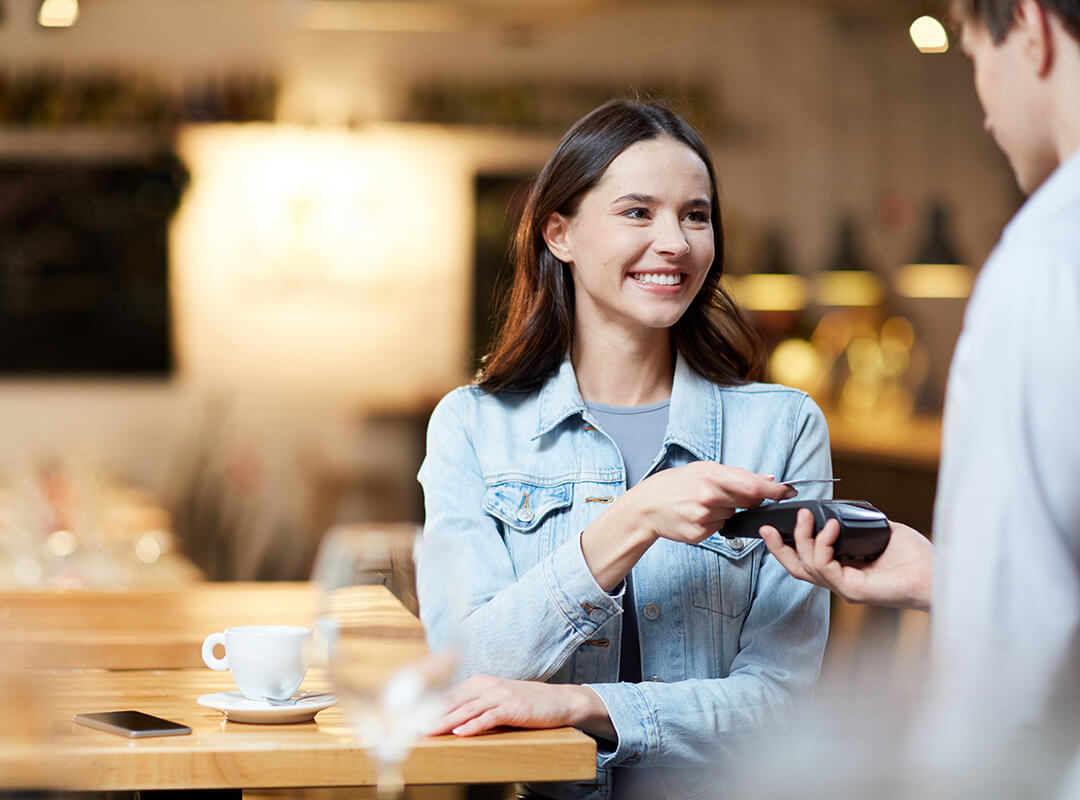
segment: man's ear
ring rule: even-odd
[[[1014,33],[1023,37],[1023,54],[1025,59],[1035,71],[1038,77],[1045,77],[1053,65],[1053,39],[1051,34],[1049,17],[1042,5],[1035,0],[1018,0],[1015,11]]]
[[[573,262],[572,251],[568,239],[569,219],[557,212],[553,212],[544,222],[541,232],[545,242],[552,253],[556,258],[565,263]]]

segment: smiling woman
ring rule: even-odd
[[[698,179],[685,201],[685,225],[699,241],[695,259],[703,252],[705,234],[711,237],[711,265],[694,291],[682,293],[690,299],[684,314],[671,325],[671,340],[696,371],[722,385],[763,376],[764,354],[757,338],[719,282],[723,272],[723,230],[712,161],[698,134],[679,116],[660,106],[614,101],[589,113],[566,135],[538,177],[528,199],[511,246],[512,284],[501,305],[502,324],[493,347],[484,362],[479,384],[490,391],[535,389],[555,370],[569,348],[574,324],[576,288],[564,262],[550,247],[546,237],[559,233],[555,222],[574,219],[579,205],[595,186],[605,197],[592,196],[591,202],[612,204],[607,213],[636,221],[651,233],[660,230],[652,217],[659,198],[669,203],[678,186],[667,186],[662,162],[633,155],[640,149],[659,149],[689,172],[682,180]],[[627,182],[631,176],[623,172],[652,167],[651,184],[660,187],[655,194],[644,185],[612,191],[615,181]],[[659,269],[660,253],[649,268],[654,272],[679,272],[677,265],[668,263]],[[633,150],[619,165],[615,164],[626,150]],[[609,167],[615,167],[619,175],[609,175]]]
[[[752,382],[760,366],[752,333],[721,286],[722,231],[712,162],[699,137],[679,116],[660,105],[613,100],[586,116],[567,133],[533,185],[516,233],[511,259],[515,275],[503,308],[504,320],[477,383],[447,394],[430,419],[427,454],[419,475],[426,501],[425,539],[450,544],[472,568],[467,575],[470,613],[463,627],[464,681],[452,691],[450,709],[431,731],[468,736],[502,725],[539,728],[572,725],[598,738],[598,777],[590,783],[529,786],[524,797],[645,799],[708,796],[718,767],[748,735],[769,726],[818,675],[827,627],[828,598],[767,559],[760,540],[727,539],[715,533],[735,510],[796,494],[778,479],[831,476],[826,427],[821,413],[804,392]],[[451,635],[448,614],[431,596],[448,567],[422,559],[418,566],[418,602],[429,640],[438,646]],[[815,484],[803,497],[827,496],[829,484]]]
[[[585,194],[573,216],[556,212],[548,217],[542,233],[550,251],[562,262],[570,265],[576,302],[576,322],[583,327],[613,325],[626,340],[647,336],[653,328],[668,328],[677,322],[697,295],[714,259],[713,232],[709,222],[711,187],[709,170],[693,150],[675,139],[665,136],[632,144],[613,160],[595,186]]]

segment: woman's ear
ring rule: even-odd
[[[543,224],[541,232],[547,247],[556,258],[565,263],[572,263],[572,251],[568,238],[569,220],[558,212],[553,212]]]

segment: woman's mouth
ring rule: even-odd
[[[661,273],[631,273],[630,277],[641,283],[653,285],[668,286],[676,286],[681,284],[684,276],[682,272],[665,272]]]

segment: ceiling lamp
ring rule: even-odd
[[[946,53],[949,45],[947,33],[941,22],[932,16],[922,16],[913,21],[909,29],[909,34],[917,49],[922,53]]]
[[[854,223],[845,217],[840,224],[835,255],[829,262],[830,266],[815,276],[815,301],[824,307],[866,307],[880,304],[884,296],[884,287],[878,275],[866,267],[866,262],[858,255],[855,243]]]
[[[904,296],[916,298],[965,298],[970,294],[974,279],[972,271],[956,255],[948,236],[947,213],[941,202],[935,202],[930,209],[926,240],[912,263],[902,266],[897,272],[894,283],[897,291]]]
[[[766,233],[764,257],[760,267],[756,272],[732,278],[730,284],[738,307],[751,311],[797,311],[807,307],[808,293],[805,279],[792,270],[788,261],[781,231],[774,228]]]
[[[79,9],[78,0],[43,0],[39,9],[37,20],[39,25],[43,27],[55,28],[70,27],[74,25],[79,16]]]

